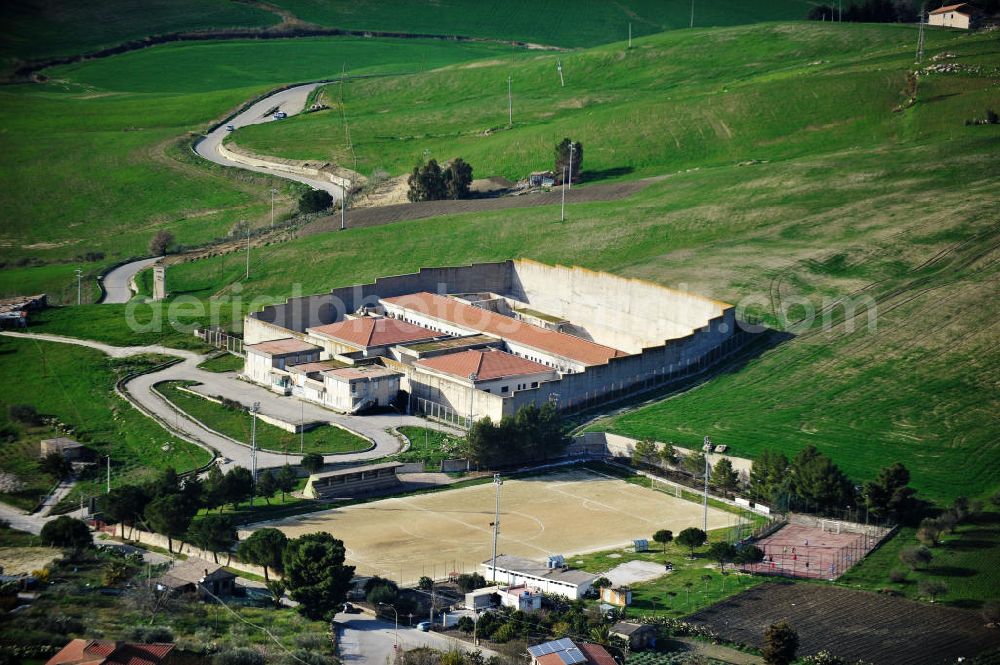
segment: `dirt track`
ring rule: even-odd
[[[355,228],[377,226],[401,221],[423,219],[442,215],[555,205],[560,203],[562,194],[558,188],[551,191],[507,197],[437,201],[401,204],[352,210],[348,206],[347,217],[347,228]],[[566,204],[617,200],[629,197],[667,176],[655,176],[639,180],[578,187],[567,192]],[[340,229],[340,216],[337,214],[321,218],[304,228],[299,237]]]

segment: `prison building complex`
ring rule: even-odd
[[[275,390],[318,402],[332,409],[354,412],[365,405],[387,403],[394,389],[406,410],[466,427],[485,417],[498,421],[527,405],[553,404],[567,413],[654,388],[707,369],[724,359],[746,342],[749,334],[738,328],[734,307],[723,302],[637,280],[576,268],[549,266],[524,259],[457,267],[423,268],[417,273],[381,278],[372,283],[334,289],[331,293],[292,299],[247,315],[244,328],[248,351],[244,377]]]

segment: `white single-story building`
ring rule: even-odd
[[[492,559],[482,563],[485,578],[506,586],[530,585],[543,593],[563,595],[571,599],[580,599],[590,590],[597,577],[584,571],[570,569],[564,565],[562,557],[556,556],[550,557],[545,563],[516,556],[502,555],[496,558],[496,567],[494,571]]]
[[[288,337],[245,346],[246,356],[244,370],[244,375],[252,381],[284,394],[290,393],[291,383],[285,369],[290,366],[319,361],[321,351],[320,347],[292,337]],[[276,374],[273,370],[283,370]]]
[[[934,26],[954,28],[968,30],[975,26],[980,13],[968,3],[960,3],[951,5],[943,6],[930,12],[928,16],[928,24]]]
[[[401,374],[378,365],[362,365],[322,371],[323,383],[325,392],[323,401],[325,405],[337,410],[350,413],[381,406],[388,406],[399,394]]]
[[[529,613],[536,611],[541,609],[542,597],[542,593],[538,588],[530,587],[526,585],[521,585],[514,587],[509,587],[500,591],[500,599],[503,606]]]

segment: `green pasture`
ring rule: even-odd
[[[905,75],[912,67],[916,30],[908,25],[785,23],[722,29],[667,32],[638,40],[631,51],[618,44],[572,53],[528,54],[513,64],[507,59],[486,60],[410,76],[351,82],[344,91],[333,85],[325,94],[334,109],[238,130],[226,139],[256,153],[298,159],[322,159],[353,167],[368,175],[377,170],[403,175],[426,156],[445,161],[460,156],[473,166],[476,177],[501,176],[517,181],[532,171],[553,168],[553,145],[566,136],[584,143],[583,178],[585,182],[665,173],[752,160],[774,161],[884,142],[951,138],[963,131],[948,115],[958,102],[948,94],[933,100],[939,113],[926,113],[906,123],[892,110],[904,101]],[[994,52],[995,40],[934,31],[927,36],[929,54],[947,50],[961,54],[963,62]],[[952,76],[963,92],[987,99],[992,76]],[[508,77],[512,77],[513,127],[508,127]],[[567,85],[561,87],[556,65],[561,62]]]
[[[199,364],[197,368],[209,371],[222,373],[242,370],[244,366],[244,361],[243,357],[227,353],[222,353]]]
[[[183,472],[202,466],[210,460],[210,453],[192,444],[174,437],[114,393],[114,383],[124,375],[161,362],[166,358],[152,356],[114,360],[95,350],[65,344],[1,337],[0,342],[0,374],[8,378],[0,388],[0,409],[6,412],[11,404],[31,404],[42,414],[55,417],[73,429],[71,437],[85,444],[99,456],[111,455],[113,485],[140,482],[149,478],[158,470],[171,467]],[[96,471],[85,476],[75,489],[71,502],[79,493],[94,494],[104,481],[103,473]]]
[[[397,428],[410,442],[410,446],[406,451],[390,456],[388,460],[403,462],[423,462],[428,470],[439,470],[441,461],[459,457],[458,449],[464,437],[428,428],[409,426]]]
[[[336,454],[362,451],[371,447],[370,442],[344,429],[330,425],[323,425],[305,432],[304,436],[284,430],[268,423],[258,420],[256,427],[257,446],[261,449],[275,452]],[[156,389],[170,402],[182,411],[211,429],[250,446],[253,416],[247,411],[230,409],[202,397],[179,389],[195,383],[188,381],[168,381],[156,385]]]
[[[0,111],[7,118],[0,142],[0,205],[6,211],[0,237],[0,294],[48,291],[55,302],[75,302],[75,268],[85,269],[91,300],[97,298],[92,279],[110,264],[147,254],[149,240],[160,228],[169,230],[181,246],[198,246],[226,236],[236,222],[245,218],[254,226],[270,223],[270,188],[278,188],[277,211],[280,215],[294,208],[301,186],[277,178],[214,166],[190,153],[192,135],[255,96],[283,84],[341,75],[345,63],[351,73],[410,72],[423,57],[427,68],[492,55],[503,48],[487,44],[454,44],[438,41],[330,38],[274,41],[174,44],[49,70],[50,82],[9,86],[0,91]],[[81,258],[89,252],[104,252],[104,259],[88,262]],[[27,259],[47,263],[37,267],[22,265]]]
[[[277,4],[308,22],[345,28],[514,40],[566,47],[585,48],[604,43],[627,40],[629,22],[634,36],[689,27],[691,4],[685,0],[630,0],[616,4],[599,0],[582,0],[566,6],[522,0],[491,0],[473,3],[451,0],[435,2],[409,2],[405,0],[278,0]],[[695,23],[697,27],[721,26],[764,21],[804,19],[812,5],[804,0],[748,1],[716,0],[696,6]]]

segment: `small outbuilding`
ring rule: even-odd
[[[307,498],[320,499],[351,498],[397,487],[400,482],[395,470],[404,464],[397,462],[385,463],[339,469],[332,471],[310,475],[303,492]]]
[[[617,587],[602,587],[600,590],[600,601],[616,607],[626,607],[632,604],[632,594],[630,588],[625,586]]]
[[[182,563],[176,563],[158,580],[157,585],[162,588],[178,594],[189,593],[195,593],[204,597],[220,597],[233,595],[235,586],[236,575],[219,566],[212,566],[203,561],[189,560]]]
[[[40,455],[43,457],[53,453],[57,453],[61,455],[66,459],[70,461],[77,461],[84,458],[86,450],[84,445],[72,439],[65,437],[56,437],[58,438],[40,440]]]
[[[610,636],[618,638],[628,643],[630,650],[639,651],[655,646],[656,642],[657,631],[656,626],[629,622],[619,622],[612,627],[610,631]]]

